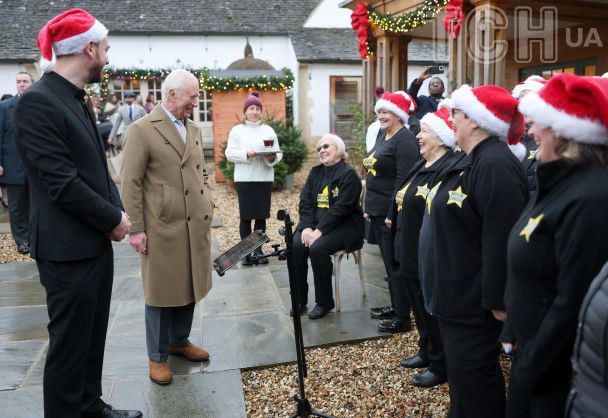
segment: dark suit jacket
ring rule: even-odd
[[[108,248],[109,240],[105,235],[120,223],[122,205],[116,186],[108,174],[106,158],[102,141],[90,116],[85,113],[79,95],[83,91],[56,73],[48,73],[23,94],[15,109],[14,128],[17,145],[26,168],[30,191],[30,230],[31,254],[34,259],[57,261],[79,260],[94,257]]]
[[[430,113],[437,111],[438,105],[442,99],[437,99],[431,96],[417,96],[422,84],[416,84],[417,79],[415,79],[410,86],[407,92],[415,98],[417,105],[416,118],[420,120],[425,114]]]
[[[14,184],[21,185],[25,184],[26,175],[24,166],[16,146],[13,129],[13,115],[16,105],[19,100],[19,96],[14,97],[0,102],[0,165],[4,168],[4,173],[0,178],[0,184]]]

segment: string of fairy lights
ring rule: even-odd
[[[369,19],[370,23],[377,26],[384,31],[395,33],[404,33],[412,30],[422,25],[440,13],[449,2],[449,0],[425,0],[422,4],[413,11],[400,16],[395,17],[389,14],[384,14],[379,12],[372,7],[368,6]]]
[[[294,78],[293,73],[287,68],[282,68],[283,76],[264,76],[266,75],[245,78],[243,77],[220,77],[210,76],[208,67],[199,70],[187,69],[199,79],[201,89],[211,92],[218,91],[273,90],[271,91],[287,90],[293,88]],[[111,80],[138,80],[143,81],[154,80],[163,81],[173,69],[120,69],[108,67],[103,71],[100,84],[100,96],[103,101],[109,96],[109,87]]]

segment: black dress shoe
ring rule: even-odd
[[[24,242],[18,245],[18,252],[21,254],[28,254],[30,251],[30,247],[28,242]]]
[[[444,376],[438,375],[428,370],[420,373],[414,376],[411,381],[412,385],[419,387],[430,388],[441,384],[446,382],[447,378]]]
[[[82,418],[139,418],[143,417],[142,412],[137,410],[122,410],[114,409],[111,405],[107,404],[101,412],[93,414],[89,413],[84,413]]]
[[[253,264],[253,263],[249,255],[248,255],[241,261],[241,265],[246,266],[252,266]]]
[[[309,318],[314,320],[323,318],[324,317],[335,307],[333,306],[324,306],[317,304],[314,308],[308,315]]]
[[[383,322],[378,325],[379,331],[384,332],[397,333],[411,331],[411,323],[407,322],[405,323],[396,318],[392,320]]]
[[[305,304],[300,304],[299,307],[300,315],[301,315],[305,314],[307,309],[307,305]],[[293,309],[290,309],[289,313],[293,318]]]
[[[393,318],[396,314],[394,308],[391,306],[385,306],[387,307],[376,308],[372,308],[370,312],[370,317],[377,319],[388,319]]]
[[[430,365],[430,361],[423,358],[420,354],[416,354],[416,355],[405,359],[400,361],[400,366],[408,368],[424,368],[429,366]]]

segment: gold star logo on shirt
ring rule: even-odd
[[[367,169],[368,173],[370,173],[374,176],[376,176],[376,170],[373,168],[377,160],[374,156],[376,151],[373,152],[367,157],[363,160],[363,166]]]
[[[464,201],[468,196],[462,192],[461,186],[459,186],[456,190],[452,190],[448,191],[449,197],[448,202],[447,200],[447,205],[452,204],[454,204],[461,208]]]
[[[397,211],[399,212],[402,210],[404,197],[411,183],[411,182],[407,184],[404,187],[398,191],[395,198],[395,202],[397,203]]]
[[[428,183],[427,183],[422,186],[417,186],[417,191],[415,195],[416,196],[421,196],[425,200],[429,192]]]
[[[427,195],[426,200],[426,204],[428,213],[430,216],[431,211],[431,207],[432,201],[434,198],[441,183],[441,181],[440,181],[431,189]]]
[[[536,148],[535,150],[531,150],[529,154],[528,159],[530,160],[534,159],[536,155],[538,150]]]
[[[518,236],[522,236],[525,238],[526,242],[529,242],[532,234],[537,227],[544,216],[544,214],[541,214],[535,218],[531,217],[530,218],[527,224],[521,231]]]

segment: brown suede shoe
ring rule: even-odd
[[[191,343],[188,343],[188,345],[181,347],[170,347],[169,352],[170,354],[177,355],[181,356],[191,361],[196,362],[200,362],[205,361],[209,359],[209,354],[206,350]]]
[[[168,385],[172,380],[172,371],[167,361],[161,362],[157,362],[149,359],[149,376],[152,381],[160,385]]]

